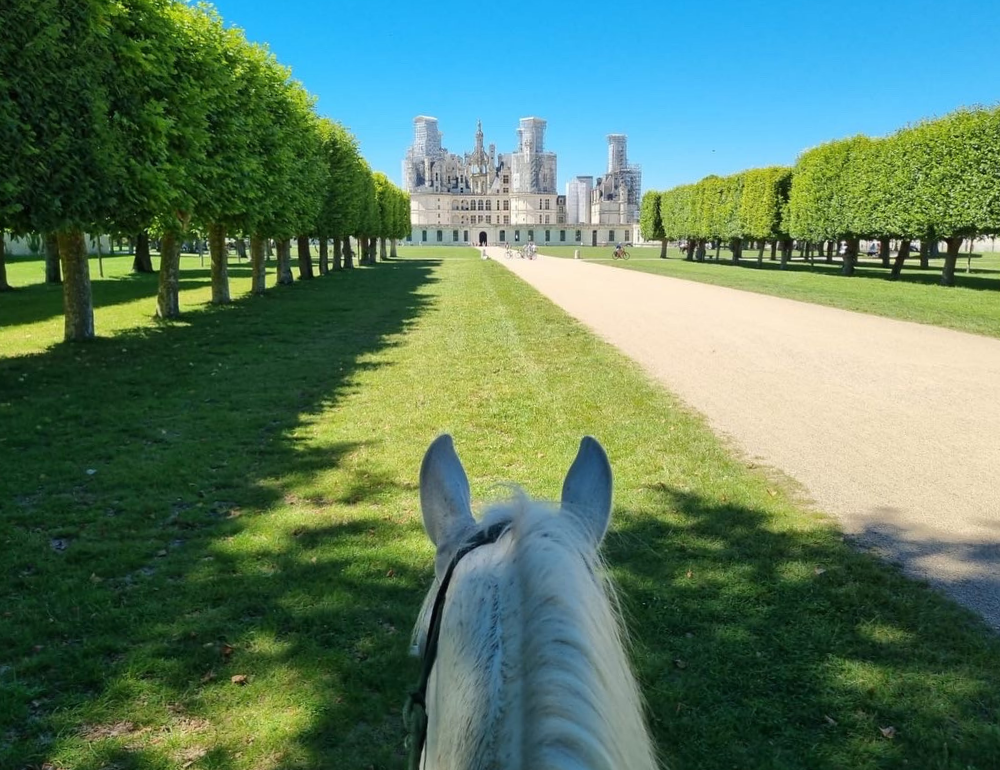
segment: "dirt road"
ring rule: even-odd
[[[818,509],[834,516],[847,533],[981,613],[995,629],[1000,626],[1000,340],[714,286],[619,269],[597,263],[541,257],[533,261],[504,258],[502,249],[489,249],[491,256],[644,367],[651,375],[705,416],[716,432],[730,438],[748,457],[777,468],[800,482]]]

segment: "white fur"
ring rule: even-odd
[[[507,520],[511,525],[495,544],[484,545],[466,555],[455,569],[444,608],[438,652],[427,691],[428,730],[422,766],[428,770],[654,770],[657,765],[642,714],[641,699],[624,650],[622,628],[614,594],[596,548],[604,529],[593,522],[593,516],[575,511],[564,493],[563,509],[531,501],[521,492],[511,502],[490,508],[476,528]],[[414,631],[415,648],[423,652],[432,604],[442,575],[439,570]],[[438,564],[447,563],[460,543],[439,544]],[[610,479],[609,475],[606,513],[610,513]],[[457,516],[467,524],[463,510]]]

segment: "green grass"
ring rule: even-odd
[[[482,262],[475,250],[447,249],[442,261],[425,247],[389,263],[302,283],[218,309],[198,304],[204,277],[185,273],[184,321],[158,325],[149,320],[156,277],[129,278],[130,293],[96,309],[100,341],[66,346],[37,286],[0,297],[5,316],[0,340],[0,498],[0,768],[157,768],[403,768],[401,705],[419,670],[407,653],[411,625],[432,574],[432,549],[421,529],[416,481],[422,451],[439,431],[453,432],[477,500],[499,496],[510,479],[537,496],[555,498],[582,433],[595,434],[608,450],[616,475],[616,503],[605,552],[622,591],[636,665],[660,751],[670,768],[993,768],[1000,753],[1000,642],[971,614],[847,545],[831,525],[797,507],[784,487],[728,453],[705,425],[618,354],[494,262]]]
[[[853,278],[839,276],[840,264],[818,260],[811,266],[797,256],[784,271],[766,254],[761,268],[757,268],[756,251],[745,251],[742,266],[731,265],[729,251],[722,249],[720,261],[687,262],[675,247],[670,247],[666,261],[659,259],[659,247],[633,247],[630,261],[611,260],[612,247],[557,247],[541,247],[541,253],[568,258],[573,257],[575,248],[580,248],[581,258],[604,262],[619,267],[772,295],[1000,338],[1000,253],[976,254],[970,262],[964,253],[958,261],[957,286],[949,288],[939,286],[942,259],[933,259],[928,270],[919,270],[916,256],[912,256],[899,281],[887,281],[888,271],[876,260],[862,259]],[[971,272],[965,271],[971,262]]]

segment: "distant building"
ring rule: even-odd
[[[629,164],[627,160],[627,137],[623,134],[609,134],[608,138],[608,165],[607,172],[603,178],[598,178],[591,195],[590,222],[594,224],[614,224],[638,222],[641,204],[641,166]]]
[[[600,206],[595,207],[593,177],[578,177],[567,186],[567,195],[557,194],[557,154],[545,150],[544,137],[547,121],[533,116],[519,120],[517,150],[498,155],[494,144],[485,145],[481,122],[477,124],[473,150],[461,156],[446,151],[436,117],[419,116],[414,119],[414,140],[402,164],[403,188],[410,193],[412,231],[408,241],[435,244],[535,243],[597,244],[635,240],[639,210],[636,184],[623,183],[628,168],[623,135],[611,135],[621,138],[613,178],[609,172],[609,204],[625,194],[627,203],[617,207],[620,217],[616,221]],[[591,221],[605,225],[616,224],[618,228],[585,229]]]
[[[591,222],[591,195],[594,184],[594,176],[577,176],[567,184],[567,219],[572,222],[587,223]]]

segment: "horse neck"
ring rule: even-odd
[[[446,604],[438,656],[428,691],[429,717],[427,770],[583,770],[648,770],[656,765],[642,718],[639,695],[623,649],[617,615],[605,589],[597,556],[581,545],[579,534],[551,512],[526,508],[514,515],[510,530],[499,542],[470,553],[457,568]]]

